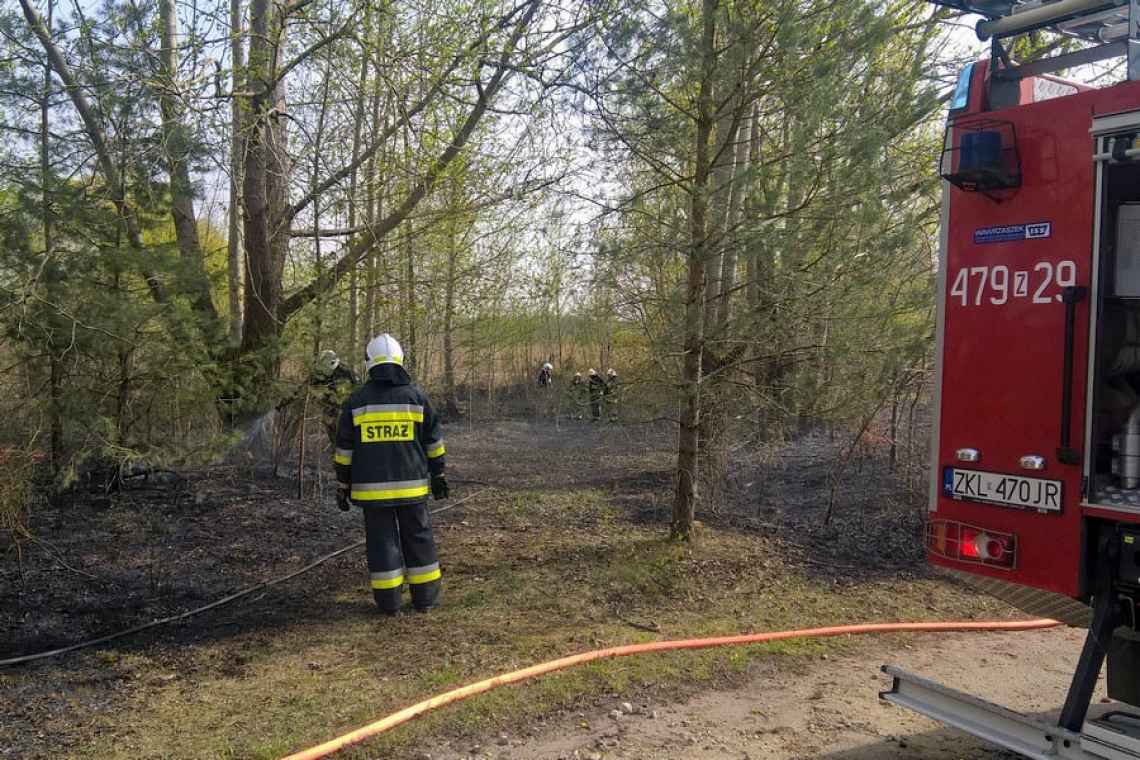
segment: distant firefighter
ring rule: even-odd
[[[568,396],[569,406],[576,420],[582,420],[589,400],[589,393],[586,382],[580,372],[575,372],[568,389]]]
[[[415,385],[402,365],[404,357],[400,344],[389,334],[378,335],[367,346],[369,381],[347,399],[340,415],[334,461],[338,484],[338,506],[345,511],[355,504],[364,510],[368,565],[375,602],[382,612],[395,615],[400,610],[402,586],[408,582],[413,608],[425,612],[438,604],[441,574],[427,506],[429,492],[437,501],[450,495],[445,475],[445,450],[439,420],[425,394]]]
[[[544,387],[550,387],[553,382],[553,367],[550,362],[546,362],[542,366],[539,371],[537,378],[538,385]]]
[[[612,368],[607,370],[607,376],[605,384],[604,397],[610,422],[616,422],[618,418],[620,406],[621,387],[616,370]]]
[[[592,421],[596,422],[601,420],[602,406],[606,391],[606,383],[594,368],[589,368],[588,373],[588,382],[591,417]]]
[[[360,381],[352,370],[343,364],[335,352],[331,350],[324,350],[317,357],[309,380],[310,387],[318,389],[322,411],[323,422],[331,444],[335,446],[337,422],[341,405]]]

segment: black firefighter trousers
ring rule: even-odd
[[[401,588],[405,582],[409,584],[413,606],[419,610],[429,609],[437,604],[440,588],[440,569],[426,502],[396,506],[368,505],[363,508],[365,522],[367,559],[374,599],[381,612],[396,613],[401,608]]]

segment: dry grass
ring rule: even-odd
[[[228,614],[203,616],[185,631],[164,631],[151,647],[125,642],[123,647],[0,674],[0,729],[0,747],[15,745],[18,756],[52,758],[271,758],[327,739],[454,686],[566,654],[622,643],[852,622],[959,618],[1008,614],[1008,610],[924,575],[880,571],[873,556],[853,575],[780,536],[705,526],[693,547],[668,544],[661,506],[667,499],[670,438],[641,427],[541,431],[518,422],[448,436],[449,454],[455,450],[457,484],[470,466],[471,476],[499,484],[443,519],[437,529],[445,575],[445,605],[429,616],[378,617],[365,586],[362,556],[345,556]],[[474,743],[505,728],[515,735],[559,710],[583,710],[619,695],[632,701],[640,694],[664,701],[742,677],[758,659],[778,658],[781,667],[795,667],[822,651],[857,646],[848,640],[829,639],[602,661],[520,686],[503,688],[417,720],[343,756],[361,758],[411,758],[456,737]],[[273,499],[253,493],[241,510],[252,528],[269,530],[252,499]],[[295,526],[301,518],[286,509],[278,520]]]
[[[0,448],[0,540],[0,549],[6,543],[11,544],[18,556],[24,543],[32,539],[28,516],[36,470],[43,460],[41,456],[16,448]]]
[[[270,758],[328,738],[455,685],[571,652],[662,637],[674,638],[862,620],[936,619],[991,612],[995,609],[928,578],[896,578],[851,582],[835,577],[811,577],[811,568],[787,562],[778,543],[760,537],[706,529],[695,548],[666,543],[660,526],[632,523],[597,488],[560,491],[487,492],[464,521],[440,526],[439,534],[446,574],[446,605],[430,616],[374,617],[357,569],[346,566],[327,593],[344,614],[300,620],[281,630],[241,633],[171,651],[95,654],[74,671],[59,665],[71,708],[40,728],[74,736],[67,749],[57,745],[50,756],[114,758]],[[478,736],[505,726],[517,729],[553,712],[594,703],[607,695],[653,691],[668,696],[740,674],[758,657],[781,657],[789,661],[850,643],[834,640],[603,661],[520,687],[505,688],[407,725],[346,756],[399,758],[429,747],[442,736]],[[72,677],[94,665],[116,688],[110,693]],[[29,674],[0,675],[0,690],[17,689]],[[659,635],[635,626],[658,627]]]

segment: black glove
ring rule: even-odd
[[[343,511],[347,511],[351,508],[352,504],[350,500],[350,492],[348,488],[338,487],[336,499],[338,508]]]
[[[443,474],[432,476],[431,481],[431,488],[432,494],[435,500],[443,500],[449,498],[449,486]]]

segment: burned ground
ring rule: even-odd
[[[375,615],[366,587],[362,550],[338,557],[305,574],[197,617],[66,656],[0,671],[0,748],[19,757],[272,757],[350,728],[424,696],[508,668],[600,645],[825,623],[983,615],[1003,609],[929,577],[916,542],[919,507],[879,469],[845,491],[830,526],[821,523],[839,444],[819,433],[786,445],[756,446],[735,459],[721,499],[704,514],[695,547],[666,543],[674,435],[667,425],[537,424],[534,420],[452,425],[447,431],[454,497],[475,496],[436,519],[445,579],[445,605],[436,614],[384,620]],[[311,474],[305,499],[296,499],[296,483],[230,467],[187,473],[174,482],[131,487],[104,506],[82,499],[35,514],[36,544],[26,545],[23,558],[5,557],[0,602],[5,657],[65,645],[196,607],[262,580],[280,576],[362,537],[359,515],[336,511],[329,484]],[[536,726],[563,711],[593,705],[616,691],[676,698],[697,688],[740,678],[756,661],[787,663],[824,645],[807,643],[606,663],[491,695],[401,729],[357,754],[404,758],[447,737],[477,736],[510,725]]]

